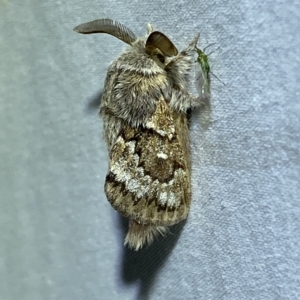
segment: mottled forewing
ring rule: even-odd
[[[190,182],[190,171],[188,129],[185,114],[172,111],[162,98],[158,103],[154,114],[143,127],[133,128],[129,126],[123,127],[110,153],[110,164],[105,186],[105,191],[109,201],[115,209],[123,215],[144,224],[167,225],[172,225],[186,218],[188,213],[191,199]]]

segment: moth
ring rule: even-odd
[[[155,31],[149,23],[146,38],[137,38],[131,30],[119,22],[108,19],[99,19],[74,27],[75,31],[83,34],[106,33],[116,37],[129,45],[127,49],[109,65],[100,106],[100,114],[103,119],[104,129],[104,136],[109,154],[109,168],[105,183],[105,193],[110,204],[122,215],[129,219],[129,227],[124,244],[136,250],[152,243],[156,235],[168,233],[168,227],[187,218],[189,212],[191,200],[191,166],[189,144],[189,133],[187,112],[201,105],[201,99],[188,91],[189,75],[194,61],[195,47],[199,36],[195,37],[185,49],[179,53],[172,41],[163,32]]]

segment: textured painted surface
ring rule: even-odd
[[[300,3],[296,1],[219,1],[137,1],[122,3],[115,1],[14,1],[0,1],[0,263],[0,300],[29,299],[296,299],[300,298],[300,71],[300,23]],[[102,17],[110,17],[126,24],[138,35],[144,35],[146,22],[151,21],[155,27],[168,35],[180,50],[199,31],[201,35],[201,48],[215,42],[220,49],[209,56],[212,72],[228,85],[224,86],[212,77],[211,94],[211,107],[193,118],[192,129],[193,183],[193,199],[190,216],[184,227],[175,227],[175,234],[136,254],[122,247],[126,224],[109,205],[104,196],[103,187],[107,167],[106,152],[101,133],[102,123],[97,117],[97,108],[107,66],[125,47],[121,42],[107,35],[81,36],[72,31],[73,27],[83,22]]]

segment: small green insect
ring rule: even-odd
[[[197,69],[197,75],[196,79],[197,85],[197,89],[201,98],[206,98],[210,97],[210,66],[208,60],[208,55],[204,52],[207,47],[202,50],[197,47],[196,46],[196,51],[198,55],[197,60],[197,61],[200,66],[201,67]]]
[[[210,74],[212,75],[222,83],[225,85],[218,77],[211,72],[210,67],[208,56],[214,52],[215,50],[206,55],[205,51],[206,49],[215,44],[210,44],[202,50],[197,47],[195,49],[198,55],[197,59],[198,65],[199,63],[200,68],[197,68],[196,75],[196,87],[199,93],[199,96],[203,99],[208,99],[210,96]]]

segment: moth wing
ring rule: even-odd
[[[162,99],[158,104],[155,112],[144,128],[133,128],[127,125],[122,129],[110,153],[110,164],[105,186],[105,192],[110,203],[119,213],[142,224],[167,225],[172,225],[186,218],[188,213],[191,199],[190,182],[190,171],[189,150],[188,131],[186,115],[181,113],[173,112]]]

